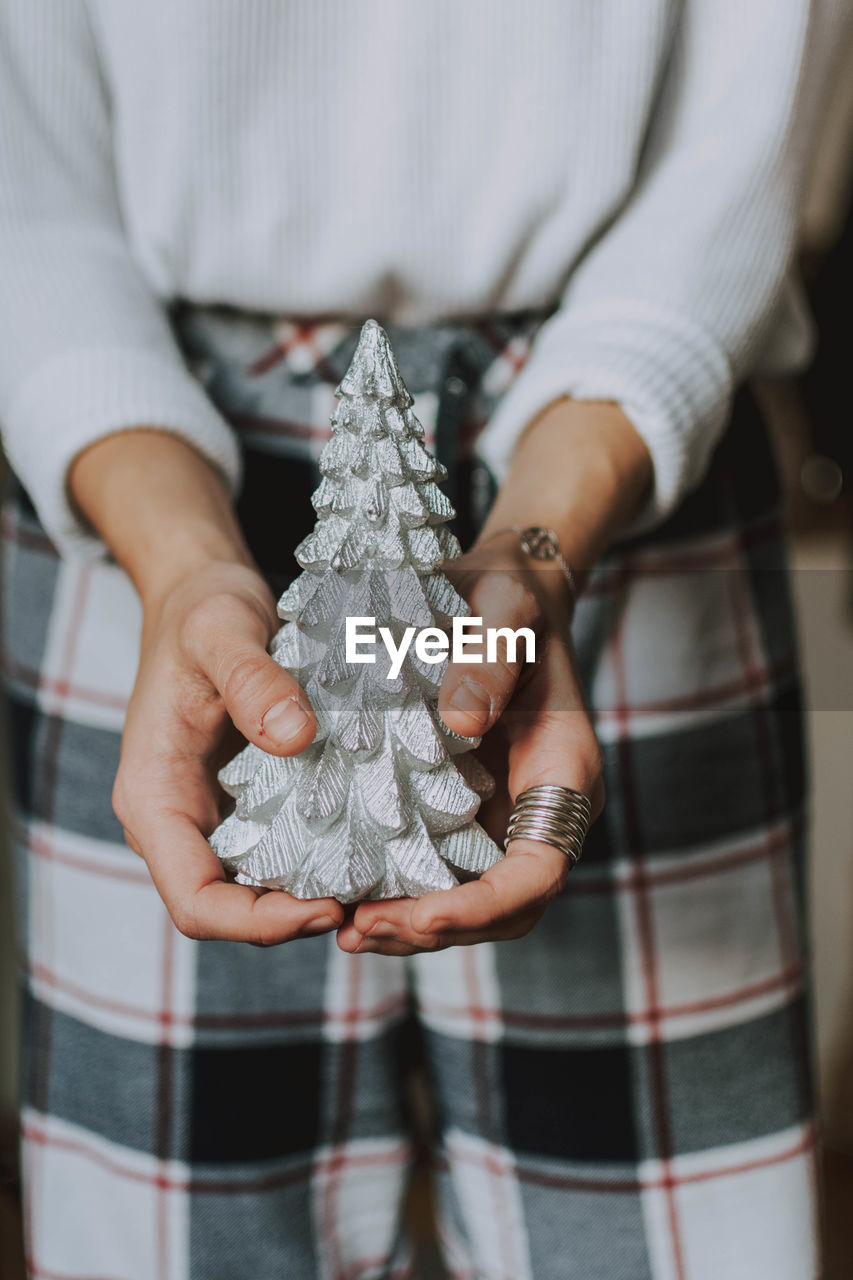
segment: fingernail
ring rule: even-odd
[[[372,925],[364,936],[371,937],[393,937],[396,933],[396,928],[389,921],[379,920]]]
[[[285,745],[303,732],[310,719],[310,714],[296,698],[288,698],[272,706],[264,715],[261,724],[262,730],[278,744]]]
[[[483,686],[474,682],[464,681],[457,686],[450,699],[449,706],[453,709],[464,713],[481,725],[485,724],[490,717],[492,706],[491,697]]]
[[[327,931],[337,927],[337,923],[330,915],[322,915],[311,919],[299,929],[301,934],[313,934]]]

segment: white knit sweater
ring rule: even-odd
[[[238,486],[239,458],[232,433],[184,367],[165,319],[165,304],[176,297],[281,313],[386,316],[403,322],[561,303],[538,337],[532,357],[485,431],[481,452],[501,478],[515,441],[534,413],[560,394],[618,400],[650,445],[656,488],[643,522],[660,520],[700,478],[725,422],[733,385],[759,362],[784,370],[802,357],[807,334],[787,282],[809,134],[835,0],[271,0],[3,0],[0,9],[0,416],[7,453],[52,536],[66,553],[98,553],[104,549],[76,523],[64,486],[68,465],[79,449],[106,433],[139,424],[158,425],[190,440]]]

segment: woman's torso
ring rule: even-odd
[[[298,315],[385,314],[407,323],[448,315],[539,307],[555,302],[578,257],[618,210],[632,189],[681,0],[465,0],[369,0],[355,5],[325,0],[149,0],[145,5],[87,0],[110,108],[121,209],[135,259],[159,295]]]

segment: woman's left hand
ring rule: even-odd
[[[569,589],[561,571],[551,563],[537,567],[518,549],[517,536],[509,535],[477,546],[444,569],[471,607],[472,615],[483,618],[483,627],[531,627],[536,635],[536,663],[448,664],[437,707],[449,729],[467,736],[484,734],[498,724],[506,742],[503,780],[497,768],[498,794],[477,815],[502,847],[510,805],[509,800],[535,784],[553,783],[573,788],[591,798],[593,821],[603,808],[602,757],[581,688],[570,635]],[[477,879],[421,897],[361,902],[337,932],[338,944],[344,951],[404,955],[485,941],[517,938],[527,933],[565,884],[571,861],[549,844],[520,838],[512,841],[504,857]]]

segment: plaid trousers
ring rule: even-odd
[[[328,935],[265,951],[234,943],[189,941],[175,930],[141,863],[125,846],[109,800],[139,644],[140,608],[127,578],[114,563],[61,562],[17,484],[4,503],[5,674],[14,783],[25,996],[22,1120],[27,1257],[34,1280],[362,1280],[419,1275],[400,1209],[413,1152],[407,1076],[418,1063],[429,1085],[431,1154],[443,1257],[453,1280],[813,1280],[818,1273],[812,1075],[802,907],[805,798],[797,665],[773,466],[754,403],[743,392],[704,483],[663,527],[615,546],[594,572],[573,622],[578,657],[603,749],[608,802],[566,887],[528,937],[406,958],[343,954]],[[337,382],[355,348],[357,325],[301,325],[213,309],[186,309],[175,321],[188,361],[242,438],[247,467],[239,514],[261,565],[277,591],[295,571],[291,550],[314,521],[309,502]],[[464,544],[493,498],[493,482],[476,456],[476,434],[521,366],[542,317],[528,315],[389,331],[429,442],[445,463]]]

